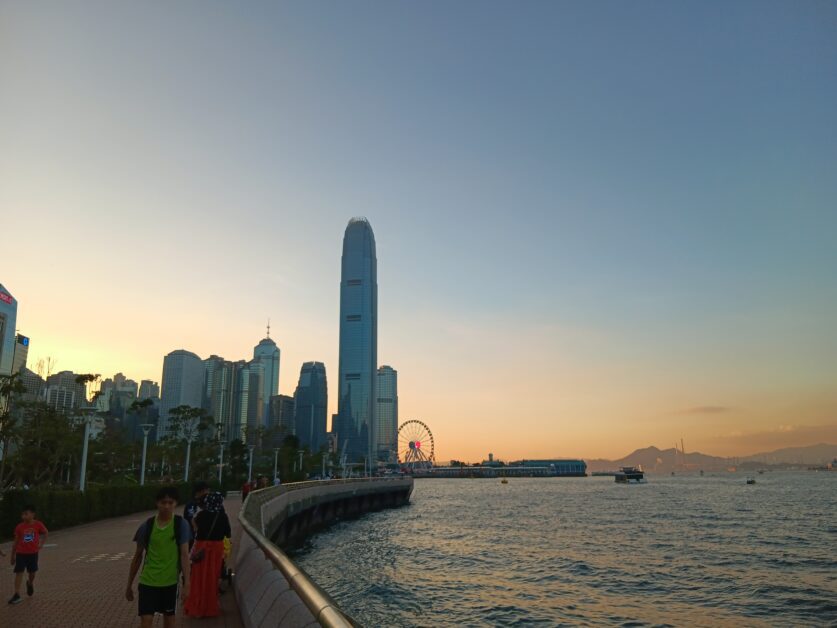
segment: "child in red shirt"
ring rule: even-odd
[[[27,595],[31,596],[35,593],[33,584],[38,567],[38,552],[43,547],[49,532],[43,523],[35,519],[35,508],[31,506],[25,506],[21,514],[21,523],[16,526],[14,535],[15,539],[11,554],[11,563],[14,567],[15,579],[15,592],[8,604],[17,604],[23,601],[20,594],[24,571],[28,572],[27,588]]]

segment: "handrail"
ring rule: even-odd
[[[242,528],[253,540],[275,567],[281,572],[292,588],[320,624],[326,628],[356,628],[361,626],[342,611],[334,600],[280,549],[265,536],[261,505],[276,497],[289,492],[317,486],[378,481],[396,480],[401,478],[357,478],[352,479],[313,481],[306,481],[259,489],[248,494],[238,515]],[[250,520],[249,515],[254,518],[255,522]]]

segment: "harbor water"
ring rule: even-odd
[[[511,479],[507,485],[491,479],[417,479],[411,505],[336,524],[312,538],[292,556],[353,617],[366,626],[556,626],[567,625],[676,626],[828,626],[837,624],[837,473],[773,472],[758,476],[756,485],[747,485],[741,473],[648,477],[648,484],[618,486],[611,477]]]

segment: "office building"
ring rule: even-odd
[[[235,363],[216,355],[212,355],[204,361],[205,373],[204,407],[211,416],[214,426],[213,435],[223,440],[229,440],[234,431],[234,416],[237,372]],[[216,430],[221,430],[219,434]]]
[[[0,375],[9,375],[13,372],[13,367],[16,339],[16,329],[17,301],[1,283],[0,286]]]
[[[391,367],[384,365],[379,368],[377,374],[377,415],[376,419],[377,435],[377,458],[382,461],[393,463],[397,462],[398,401],[397,388],[397,371]]]
[[[294,397],[286,395],[275,395],[270,398],[270,414],[269,427],[273,436],[272,440],[273,442],[272,446],[279,446],[286,436],[295,434],[295,402]]]
[[[341,268],[338,391],[338,420],[333,429],[337,434],[341,452],[345,441],[348,461],[355,462],[365,459],[371,461],[376,458],[377,436],[375,428],[377,364],[377,266],[375,240],[371,226],[365,218],[353,218],[349,222],[344,234]]]
[[[302,447],[309,447],[311,451],[317,451],[326,444],[327,398],[327,385],[325,364],[318,362],[307,362],[302,365],[298,384],[294,395],[295,433]]]
[[[44,388],[43,397],[49,406],[61,412],[69,412],[87,405],[86,387],[84,383],[78,383],[75,379],[79,376],[71,371],[62,371],[47,377]]]
[[[27,359],[30,342],[29,338],[20,334],[16,334],[16,339],[13,360],[12,373],[21,373],[23,369],[27,366]]]
[[[269,337],[270,329],[268,324],[267,337],[261,340],[254,349],[253,356],[253,361],[258,362],[262,367],[264,378],[262,389],[261,401],[263,408],[260,414],[262,426],[267,427],[270,419],[270,398],[278,394],[279,386],[280,351],[274,341]]]
[[[182,405],[198,408],[202,407],[204,392],[205,368],[202,360],[194,353],[181,349],[170,352],[164,359],[161,386],[162,391],[160,409],[160,419],[157,436],[158,440],[170,436],[169,414],[172,409]]]
[[[22,398],[27,401],[41,400],[46,384],[45,380],[36,373],[25,367],[20,372],[20,381],[26,390]]]
[[[151,380],[141,380],[137,396],[139,400],[150,398],[159,398],[160,394],[160,390],[159,385]]]

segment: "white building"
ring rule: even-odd
[[[159,423],[157,434],[158,440],[169,435],[169,413],[172,409],[182,405],[198,408],[203,407],[203,398],[205,374],[204,362],[194,353],[181,349],[170,352],[164,359],[161,386],[161,401]]]

